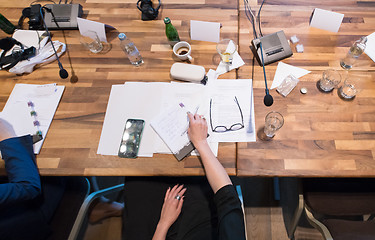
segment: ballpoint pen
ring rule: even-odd
[[[189,118],[188,121],[186,128],[181,134],[181,136],[182,136],[187,133],[189,126]],[[196,113],[197,115],[198,110],[200,106],[197,106],[195,110],[194,116]],[[186,114],[187,114],[190,112],[188,111]]]

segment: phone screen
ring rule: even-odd
[[[126,122],[125,127],[121,141],[118,154],[119,157],[128,158],[136,158],[138,154],[138,151],[144,126],[144,120],[138,119],[128,119]]]

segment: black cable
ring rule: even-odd
[[[263,34],[261,30],[261,21],[260,16],[261,10],[265,1],[266,0],[263,0],[260,7],[257,15],[258,23],[259,32],[261,37],[263,37]]]

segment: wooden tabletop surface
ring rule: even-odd
[[[83,6],[84,18],[105,23],[115,27],[120,32],[124,32],[135,42],[145,61],[144,65],[138,68],[131,65],[120,49],[116,31],[107,35],[110,43],[103,53],[91,54],[80,45],[78,31],[53,31],[54,39],[67,43],[68,50],[61,59],[63,65],[74,78],[60,79],[56,62],[37,68],[30,74],[19,76],[0,70],[0,110],[4,106],[9,95],[16,83],[46,84],[56,83],[66,88],[41,151],[37,158],[41,175],[204,175],[200,160],[194,156],[178,163],[173,156],[156,154],[151,158],[124,159],[114,156],[102,156],[96,154],[110,91],[112,84],[121,84],[127,81],[170,82],[169,70],[175,59],[165,36],[163,18],[169,16],[179,33],[181,40],[188,40],[192,46],[193,63],[209,69],[216,69],[219,57],[215,49],[216,44],[190,40],[189,33],[190,20],[221,22],[221,37],[239,40],[239,52],[247,65],[220,78],[253,78],[256,130],[261,132],[264,125],[264,116],[270,111],[278,111],[284,115],[285,123],[272,140],[264,141],[257,137],[256,143],[221,143],[219,149],[219,159],[231,175],[250,176],[375,176],[375,64],[366,54],[362,55],[356,65],[348,72],[341,70],[339,62],[354,41],[375,31],[375,1],[368,0],[364,1],[345,0],[335,1],[266,0],[261,12],[261,27],[264,35],[283,30],[288,38],[295,34],[304,46],[304,53],[296,53],[294,43],[292,47],[294,55],[282,62],[312,71],[301,79],[296,88],[285,98],[272,89],[274,104],[270,107],[263,106],[264,84],[262,68],[255,64],[253,75],[252,56],[249,47],[253,34],[251,26],[245,15],[243,1],[217,0],[198,0],[184,1],[162,0],[163,5],[158,20],[146,22],[140,20],[141,16],[133,0],[75,0]],[[344,101],[338,98],[336,90],[325,95],[315,87],[324,70],[330,68],[340,70],[343,76],[357,79],[360,92],[352,102]],[[315,7],[344,13],[345,17],[338,33],[333,33],[309,27],[309,19]],[[15,24],[24,9],[31,1],[10,1],[0,0],[0,12]],[[278,63],[266,66],[267,79],[270,87]],[[249,0],[254,12],[258,12],[261,1]],[[307,88],[308,92],[305,96],[298,92],[301,87]],[[0,162],[1,172],[4,173],[3,162]],[[1,31],[0,38],[7,36]]]
[[[107,35],[111,46],[106,46],[108,50],[98,54],[89,53],[80,43],[78,30],[65,31],[65,38],[62,31],[53,31],[53,39],[67,43],[68,50],[61,58],[61,62],[70,74],[69,78],[65,80],[60,79],[58,74],[59,70],[56,62],[40,67],[30,74],[19,76],[0,70],[0,110],[4,107],[8,97],[16,83],[44,84],[55,83],[66,87],[41,151],[37,158],[38,165],[41,175],[117,175],[121,176],[138,175],[204,175],[201,163],[197,157],[190,157],[179,163],[173,155],[155,154],[153,158],[126,159],[115,156],[104,156],[96,154],[100,137],[110,91],[113,84],[122,84],[126,81],[157,82],[171,82],[169,71],[173,63],[178,61],[173,55],[172,50],[166,38],[163,17],[169,17],[178,31],[181,40],[190,41],[192,48],[192,56],[195,64],[204,66],[207,71],[211,68],[216,69],[219,59],[215,43],[190,40],[189,33],[190,20],[213,21],[218,21],[222,22],[221,36],[237,40],[238,20],[238,6],[236,1],[216,0],[198,0],[184,1],[162,0],[163,4],[157,21],[141,21],[141,12],[137,9],[135,0],[75,0],[74,3],[79,3],[83,6],[84,18],[114,26],[118,31]],[[133,67],[120,48],[117,36],[118,32],[123,32],[134,41],[144,59],[145,64],[140,67]],[[225,167],[228,173],[232,175],[236,175],[236,143],[231,143],[220,144],[218,158]],[[6,16],[11,22],[16,23],[21,14],[23,8],[27,7],[31,1],[22,0],[16,1],[0,0],[0,12]],[[236,72],[232,71],[223,76],[227,78],[236,78]],[[73,70],[78,79],[71,79]],[[0,37],[6,37],[5,33],[1,32]]]
[[[311,73],[300,78],[297,87],[285,98],[274,90],[269,91],[274,98],[274,104],[270,107],[263,106],[264,88],[263,70],[259,65],[255,64],[253,77],[254,85],[256,130],[261,133],[264,126],[264,118],[269,111],[279,111],[284,117],[284,125],[271,141],[264,141],[257,137],[257,141],[253,143],[238,143],[237,158],[237,176],[299,176],[303,177],[312,176],[329,177],[333,176],[354,177],[375,177],[375,63],[365,54],[361,55],[353,69],[345,72],[340,66],[340,59],[344,57],[354,41],[375,32],[375,1],[355,1],[351,0],[327,1],[266,0],[261,11],[261,27],[263,35],[270,34],[283,29],[287,38],[296,35],[304,47],[304,53],[296,53],[295,44],[291,44],[294,55],[282,62],[311,71]],[[315,84],[322,77],[322,72],[329,68],[339,70],[344,78],[354,79],[358,84],[359,93],[353,101],[343,101],[338,97],[336,89],[328,94],[319,92]],[[251,78],[252,70],[252,55],[249,48],[250,42],[254,37],[250,23],[246,17],[242,1],[240,1],[240,53],[247,64],[238,70],[238,78]],[[344,18],[338,33],[334,33],[309,27],[309,19],[315,7],[345,14]],[[265,66],[268,80],[268,86],[270,86],[276,71],[277,63]],[[262,1],[249,1],[253,9],[257,13]],[[307,88],[308,93],[304,95],[299,92],[302,87]]]

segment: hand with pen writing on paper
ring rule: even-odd
[[[203,115],[188,113],[189,123],[188,135],[190,139],[190,140],[196,148],[203,143],[206,142],[207,136],[208,127],[207,126],[207,122]]]

